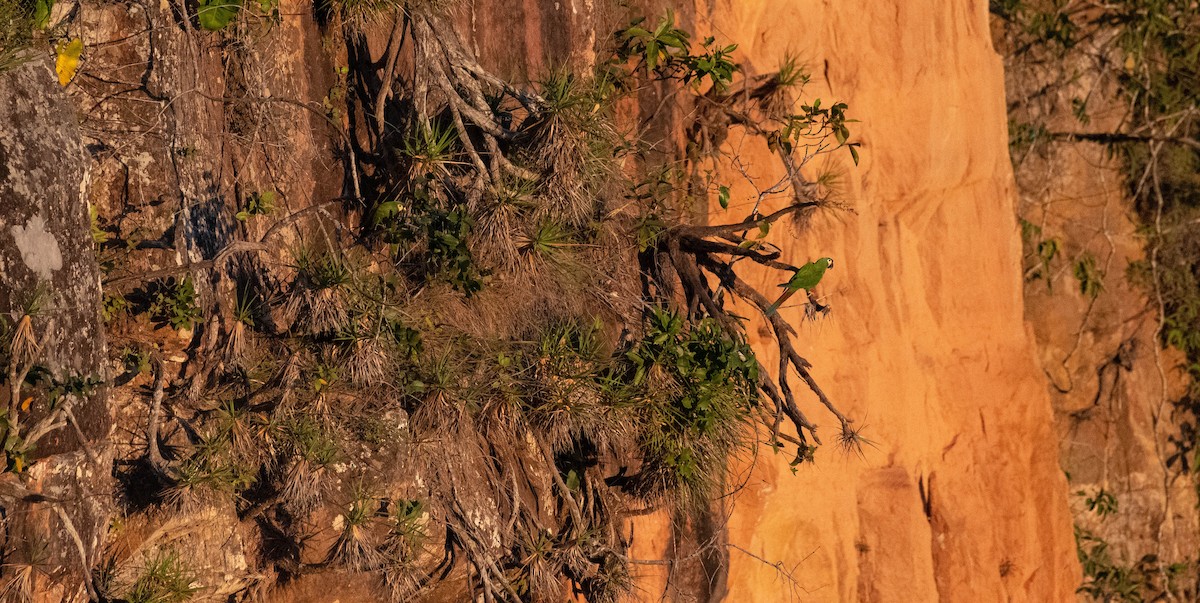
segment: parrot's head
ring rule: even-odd
[[[826,269],[832,269],[834,265],[833,259],[828,257],[823,257],[817,261],[824,263]]]

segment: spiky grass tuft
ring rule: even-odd
[[[777,85],[783,88],[791,88],[802,87],[808,84],[811,79],[811,75],[807,69],[800,60],[798,56],[792,53],[786,53],[774,76],[774,80]]]
[[[564,252],[574,245],[570,231],[562,225],[552,221],[544,221],[532,231],[517,238],[518,250],[531,261],[542,261],[561,260]]]
[[[387,519],[388,529],[381,551],[385,558],[385,562],[382,568],[385,582],[391,589],[394,601],[414,600],[416,594],[422,587],[421,575],[424,573],[419,568],[419,561],[424,552],[424,547],[429,535],[428,525],[432,519],[420,500],[392,500]]]
[[[312,418],[301,416],[285,427],[286,448],[282,451],[286,458],[277,465],[284,467],[280,494],[286,507],[301,516],[306,515],[316,507],[323,497],[329,475],[328,469],[337,459],[339,452],[338,440],[335,434]]]
[[[240,456],[234,453],[231,432],[218,428],[215,432],[205,437],[196,451],[176,467],[173,484],[164,491],[164,500],[168,505],[181,509],[193,508],[200,505],[225,502],[238,493],[255,484],[258,461],[252,456]]]
[[[227,361],[233,364],[239,364],[244,361],[251,348],[250,335],[247,331],[255,326],[255,316],[257,312],[258,298],[248,289],[238,291],[235,306],[233,310],[233,321],[229,328],[229,332],[225,346],[225,356]]]
[[[0,566],[0,601],[19,603],[34,603],[35,587],[38,582],[38,574],[48,575],[52,568],[48,565],[49,557],[49,542],[33,540],[10,544],[5,553],[6,562]]]
[[[849,423],[845,423],[837,436],[837,445],[844,453],[849,454],[853,453],[861,458],[865,458],[863,447],[865,446],[876,447],[875,442],[862,436],[861,433],[866,426],[855,428]]]
[[[409,162],[410,177],[414,179],[427,176],[446,176],[454,165],[461,163],[459,156],[460,143],[454,125],[443,121],[435,121],[429,124],[420,124],[413,128],[404,140],[401,153]]]
[[[358,571],[366,571],[376,569],[382,564],[385,558],[378,549],[375,535],[372,529],[380,505],[378,499],[371,495],[361,484],[353,488],[353,500],[347,505],[347,509],[335,519],[334,527],[339,530],[339,535],[328,555],[328,561],[333,562]]]
[[[355,28],[368,26],[383,23],[387,20],[406,8],[408,2],[404,0],[319,0],[318,7],[322,13],[337,19],[345,26]]]
[[[171,551],[161,553],[147,561],[125,598],[128,603],[181,603],[190,599],[198,589],[195,585],[192,571],[181,558],[177,552]]]
[[[337,334],[336,340],[340,347],[339,364],[353,385],[360,387],[368,387],[377,386],[383,383],[393,363],[390,357],[391,347],[385,339],[385,335],[372,325],[363,324],[367,321],[362,318],[352,321]]]
[[[533,139],[527,161],[544,175],[541,190],[542,201],[537,210],[537,216],[580,228],[594,221],[599,210],[597,198],[590,190],[600,181],[612,175],[607,172],[612,166],[611,158],[598,149],[610,149],[614,133],[600,102],[594,80],[581,78],[561,68],[553,71],[539,83],[539,89],[546,101],[546,110],[535,117],[529,129]]]
[[[318,253],[302,247],[297,253],[294,267],[297,274],[286,308],[292,323],[292,328],[304,334],[328,334],[347,324],[350,314],[350,290],[353,278],[353,272],[348,260],[335,252]]]
[[[474,243],[481,261],[509,270],[513,269],[519,262],[518,242],[514,235],[527,220],[526,218],[536,207],[535,197],[537,190],[537,182],[511,177],[503,180],[491,193],[482,197],[480,205],[474,212],[478,215],[475,231],[478,235]]]

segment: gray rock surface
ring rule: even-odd
[[[0,75],[0,124],[13,124],[0,129],[0,312],[10,328],[25,315],[25,308],[36,295],[45,299],[40,310],[31,316],[32,333],[41,346],[34,363],[45,369],[55,384],[80,379],[101,383],[82,399],[72,401],[79,431],[63,425],[39,440],[29,455],[32,465],[19,476],[10,470],[0,477],[12,489],[22,488],[49,500],[19,500],[0,498],[7,520],[2,536],[6,565],[41,560],[32,574],[32,589],[40,595],[68,602],[86,597],[84,566],[94,567],[107,522],[110,497],[109,454],[105,445],[111,425],[104,382],[105,336],[100,314],[100,275],[90,235],[89,215],[83,193],[87,180],[85,155],[74,105],[58,83],[50,58],[42,58]],[[28,412],[21,415],[22,435],[27,435],[49,410],[51,386],[25,386],[20,393],[31,398]],[[7,382],[1,397],[6,408],[10,395]]]

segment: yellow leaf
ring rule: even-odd
[[[60,84],[65,87],[73,79],[78,67],[83,47],[82,39],[76,38],[68,41],[64,40],[59,42],[56,48],[57,59],[56,62],[56,70]]]
[[[23,463],[23,459],[19,456],[14,458],[14,473],[21,473],[24,467]]]
[[[21,411],[28,411],[30,407],[33,397],[29,396],[23,401],[21,405]]]

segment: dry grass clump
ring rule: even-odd
[[[320,334],[334,332],[347,323],[351,309],[350,292],[353,274],[347,259],[334,252],[318,253],[302,247],[297,254],[295,266],[297,275],[285,307],[294,330],[301,333]]]

